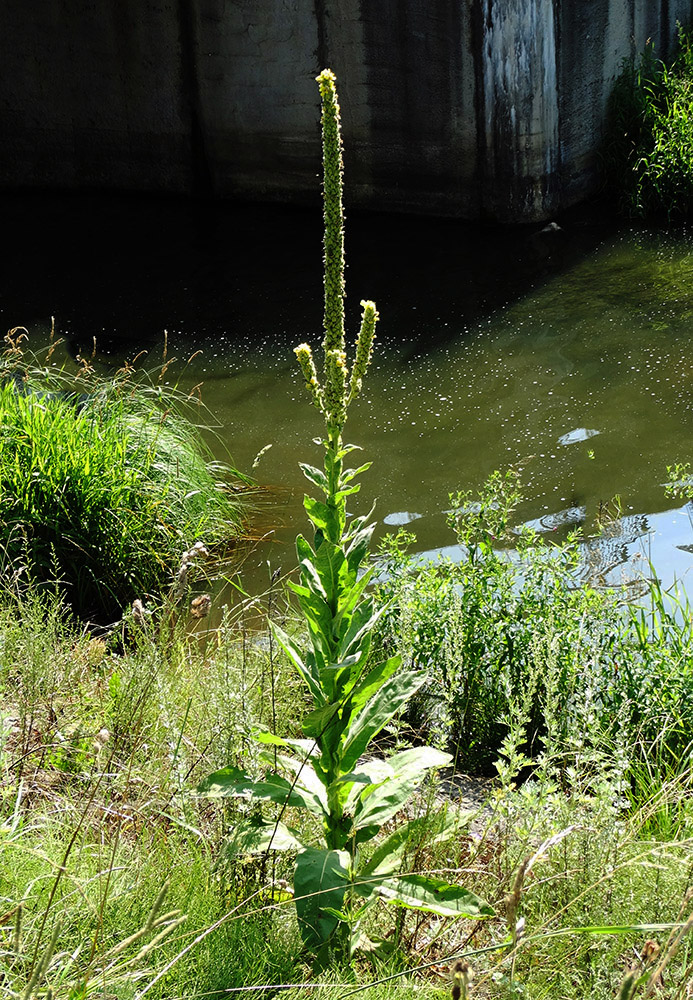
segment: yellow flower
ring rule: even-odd
[[[313,403],[319,410],[323,410],[323,393],[319,383],[311,349],[308,344],[304,343],[295,348],[294,351],[299,362],[305,381],[306,387],[311,397]]]
[[[356,346],[356,355],[351,377],[350,387],[348,400],[349,402],[360,393],[362,385],[362,380],[369,365],[372,357],[375,328],[379,315],[374,303],[369,300],[362,300],[361,305],[363,309],[361,326]]]

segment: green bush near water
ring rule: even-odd
[[[515,472],[495,473],[478,494],[451,495],[452,511],[449,519],[462,551],[461,560],[420,564],[405,553],[412,536],[402,532],[386,544],[380,598],[386,605],[379,638],[388,653],[399,652],[408,666],[426,668],[430,678],[409,712],[409,723],[431,733],[455,754],[459,768],[491,774],[517,710],[522,713],[526,753],[535,758],[549,741],[568,750],[588,734],[626,742],[635,758],[643,753],[666,771],[688,757],[693,741],[693,628],[688,604],[663,593],[656,580],[647,582],[647,596],[634,604],[623,593],[576,583],[579,550],[576,538],[562,545],[549,544],[532,531],[512,532],[512,513],[520,497]],[[513,558],[499,548],[500,543],[517,548]]]
[[[133,600],[169,587],[184,551],[199,539],[210,546],[232,542],[241,532],[243,501],[232,487],[231,470],[213,462],[198,430],[184,414],[175,393],[134,383],[127,373],[102,382],[92,377],[78,385],[80,395],[71,396],[62,377],[38,369],[0,384],[0,567],[6,583],[57,584],[78,616],[102,622],[114,621]]]
[[[661,215],[669,217],[690,215],[693,205],[693,35],[680,28],[678,50],[670,66],[655,56],[652,46],[648,47],[637,63],[626,60],[611,97],[603,152],[603,162],[607,184],[615,193],[620,211],[627,215],[640,218]]]

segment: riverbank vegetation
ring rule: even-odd
[[[578,584],[583,558],[579,534],[561,544],[549,543],[532,528],[513,528],[513,509],[522,498],[517,469],[494,474],[477,495],[451,495],[448,521],[458,543],[459,558],[421,564],[406,553],[413,538],[403,531],[385,542],[379,596],[385,608],[378,635],[383,653],[399,652],[408,667],[426,671],[428,679],[408,709],[409,724],[435,734],[440,744],[453,751],[459,767],[474,773],[492,772],[520,704],[524,745],[531,758],[548,740],[565,748],[585,724],[600,738],[627,745],[630,758],[636,746],[647,747],[645,755],[666,773],[689,755],[693,738],[693,624],[685,592],[664,593],[656,578],[632,580],[636,588],[610,591],[588,577]]]
[[[638,61],[626,61],[615,85],[610,104],[603,158],[607,182],[617,200],[621,212],[632,217],[665,216],[669,218],[689,215],[693,207],[693,137],[690,126],[693,109],[693,34],[680,27],[677,52],[670,64],[658,58],[650,44]]]
[[[214,629],[199,631],[199,622],[123,623],[126,651],[116,650],[69,620],[53,595],[5,595],[0,604],[0,645],[2,809],[0,876],[4,918],[0,967],[7,996],[197,997],[257,986],[297,984],[294,995],[340,996],[395,975],[365,995],[382,998],[396,991],[434,997],[449,995],[449,974],[456,961],[470,964],[477,997],[615,997],[629,969],[651,978],[690,916],[693,832],[690,749],[681,748],[684,702],[673,695],[668,716],[661,703],[691,678],[690,626],[680,618],[648,632],[649,660],[668,665],[657,677],[649,706],[640,705],[626,665],[611,659],[611,696],[626,706],[619,719],[649,708],[661,726],[655,738],[604,720],[598,693],[567,701],[559,674],[538,673],[503,689],[503,714],[495,717],[488,744],[474,726],[474,755],[494,777],[474,781],[449,768],[415,794],[405,814],[360,848],[365,863],[389,837],[393,871],[469,889],[495,912],[473,917],[374,905],[362,916],[355,956],[314,965],[292,894],[296,845],[271,856],[236,838],[254,826],[261,841],[268,837],[252,799],[228,798],[223,808],[193,791],[209,774],[232,766],[266,782],[275,748],[280,761],[306,737],[302,722],[310,708],[303,683],[275,640],[258,623],[266,610],[297,645],[305,641],[304,625],[280,599],[281,584],[274,581],[271,592],[238,604]],[[459,658],[497,668],[497,644],[491,626],[470,637],[485,614],[498,623],[497,610],[484,599],[474,609],[453,643]],[[575,628],[559,590],[534,620],[537,656],[561,649]],[[440,716],[433,727],[415,729],[403,719],[390,722],[370,754],[385,759],[440,735]],[[319,846],[321,826],[295,801],[269,809],[264,823],[284,825],[304,844]],[[684,996],[692,968],[685,934],[664,975],[669,997]],[[477,707],[484,718],[497,711],[497,693],[477,675]],[[408,614],[429,615],[431,568],[421,568],[428,581],[420,608],[413,592]],[[261,732],[273,733],[278,740],[257,743]],[[540,680],[544,699],[534,705]]]
[[[370,554],[370,515],[348,516],[367,464],[347,469],[343,428],[369,364],[377,313],[367,300],[350,371],[343,336],[343,262],[339,112],[331,73],[320,77],[326,166],[326,268],[325,363],[320,376],[308,345],[296,349],[308,392],[324,423],[322,467],[302,466],[315,496],[304,501],[313,537],[296,539],[300,576],[283,582],[272,573],[266,593],[248,598],[239,586],[210,628],[180,610],[173,571],[154,615],[136,604],[106,638],[67,611],[65,595],[24,574],[0,592],[0,986],[10,998],[170,1000],[267,994],[335,1000],[348,997],[575,998],[689,997],[693,972],[693,798],[691,794],[692,643],[690,616],[646,579],[636,605],[623,593],[576,586],[577,539],[549,547],[529,531],[512,530],[519,485],[515,472],[494,474],[477,496],[454,494],[449,519],[462,555],[458,564],[423,565],[407,555],[404,535],[390,540],[380,557]],[[178,538],[181,573],[193,557]]]
[[[242,535],[245,478],[214,460],[193,419],[200,414],[193,402],[155,378],[136,377],[128,366],[109,378],[99,378],[84,361],[73,373],[34,363],[22,353],[21,331],[11,331],[7,338],[0,394],[0,572],[8,585],[57,586],[70,608],[82,618],[104,624],[116,621],[133,600],[153,600],[169,585],[183,553],[203,538],[209,552],[222,559]]]

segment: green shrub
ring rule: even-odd
[[[621,594],[580,585],[575,573],[580,554],[576,537],[561,545],[549,544],[531,532],[509,533],[513,509],[519,498],[515,473],[493,474],[475,501],[469,494],[453,496],[450,519],[463,554],[459,562],[419,563],[405,553],[412,536],[402,533],[386,542],[379,597],[387,605],[379,637],[387,653],[400,652],[407,667],[426,667],[430,680],[416,697],[408,719],[412,725],[431,731],[455,755],[459,767],[490,774],[506,737],[512,713],[521,705],[527,742],[525,750],[532,757],[541,751],[549,733],[554,744],[569,748],[586,737],[623,736],[643,755],[655,746],[659,761],[673,766],[688,747],[693,731],[693,633],[689,616],[672,605],[654,581],[649,583],[649,602],[630,606]],[[514,538],[512,554],[498,547]]]
[[[170,585],[183,553],[197,540],[222,546],[240,534],[242,503],[227,481],[231,470],[214,464],[198,430],[184,414],[174,393],[134,383],[127,372],[104,382],[90,378],[79,396],[66,391],[62,375],[34,369],[25,377],[14,372],[0,386],[0,570],[7,583],[48,584],[56,580],[76,614],[101,622],[114,620],[132,600]]]
[[[604,148],[604,163],[607,182],[616,194],[620,210],[627,215],[638,217],[665,214],[669,217],[689,214],[693,205],[693,132],[690,127],[693,111],[693,54],[691,33],[679,28],[679,50],[670,67],[655,57],[652,47],[648,47],[637,64],[632,60],[625,62],[611,98]]]

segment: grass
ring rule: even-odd
[[[616,196],[621,211],[627,215],[641,218],[649,216],[688,216],[693,206],[693,137],[689,126],[693,108],[693,53],[691,32],[679,28],[679,49],[670,65],[656,58],[652,48],[648,47],[637,63],[631,60],[625,61],[611,98],[603,150],[603,159],[606,181]]]
[[[690,757],[663,769],[660,746],[640,745],[577,719],[567,738],[561,727],[548,728],[540,754],[528,762],[527,702],[521,685],[510,696],[497,761],[497,778],[473,804],[476,817],[453,842],[435,846],[432,833],[448,793],[432,785],[414,806],[429,831],[406,851],[403,868],[460,880],[495,905],[498,916],[483,923],[381,909],[372,910],[366,930],[391,942],[390,957],[359,958],[347,971],[328,967],[316,976],[306,960],[286,883],[291,876],[291,859],[229,859],[223,847],[236,819],[249,811],[242,802],[220,808],[190,793],[201,776],[231,760],[256,772],[262,767],[248,733],[254,722],[272,724],[271,700],[280,735],[295,736],[299,732],[303,694],[290,668],[257,628],[266,595],[228,613],[214,631],[190,634],[183,619],[172,628],[133,633],[135,643],[120,653],[66,619],[54,594],[25,595],[18,611],[14,594],[0,599],[0,910],[0,991],[9,998],[22,996],[57,927],[56,948],[30,996],[66,998],[106,996],[192,999],[265,984],[300,984],[286,995],[343,998],[352,991],[383,1000],[392,994],[440,997],[450,994],[449,971],[460,953],[472,964],[474,997],[615,997],[629,967],[636,966],[648,938],[664,949],[670,931],[656,927],[686,920],[691,906],[683,900],[693,881]],[[666,974],[667,997],[683,996],[693,959],[684,941]],[[151,930],[142,932],[164,884],[168,886]],[[281,604],[275,613],[290,632],[296,629]],[[17,908],[22,907],[17,946]],[[142,934],[118,953],[121,943]]]
[[[188,635],[182,621],[174,638],[169,630],[158,639],[140,637],[139,645],[124,654],[110,654],[103,642],[66,623],[60,607],[42,595],[24,600],[18,617],[15,600],[6,598],[1,615],[0,683],[2,687],[2,825],[0,829],[0,895],[4,909],[13,911],[5,929],[0,980],[6,992],[22,994],[56,927],[60,927],[48,978],[56,995],[85,996],[102,981],[119,996],[130,996],[197,936],[221,918],[220,929],[204,938],[185,961],[177,962],[174,980],[179,994],[266,979],[269,975],[289,975],[286,943],[295,931],[291,924],[273,927],[277,920],[267,911],[248,921],[224,920],[227,911],[258,890],[268,879],[257,870],[227,866],[217,847],[232,814],[220,815],[189,796],[196,775],[239,755],[247,740],[246,714],[260,719],[272,672],[263,649],[244,634],[242,625],[225,622],[212,636]],[[169,911],[167,920],[116,955],[112,950],[142,928],[165,882],[169,890],[159,909],[159,920]],[[22,903],[21,944],[14,947],[16,907]],[[147,953],[139,954],[167,926],[170,933]],[[170,975],[152,996],[169,995]]]
[[[153,381],[136,380],[128,368],[103,381],[84,369],[70,380],[64,372],[27,365],[21,366],[7,368],[0,389],[0,572],[7,583],[57,586],[74,612],[83,619],[105,623],[117,620],[135,599],[144,599],[170,587],[184,552],[199,540],[219,555],[225,555],[243,533],[243,516],[248,504],[241,490],[246,481],[231,469],[214,462],[193,420],[192,405]]]

